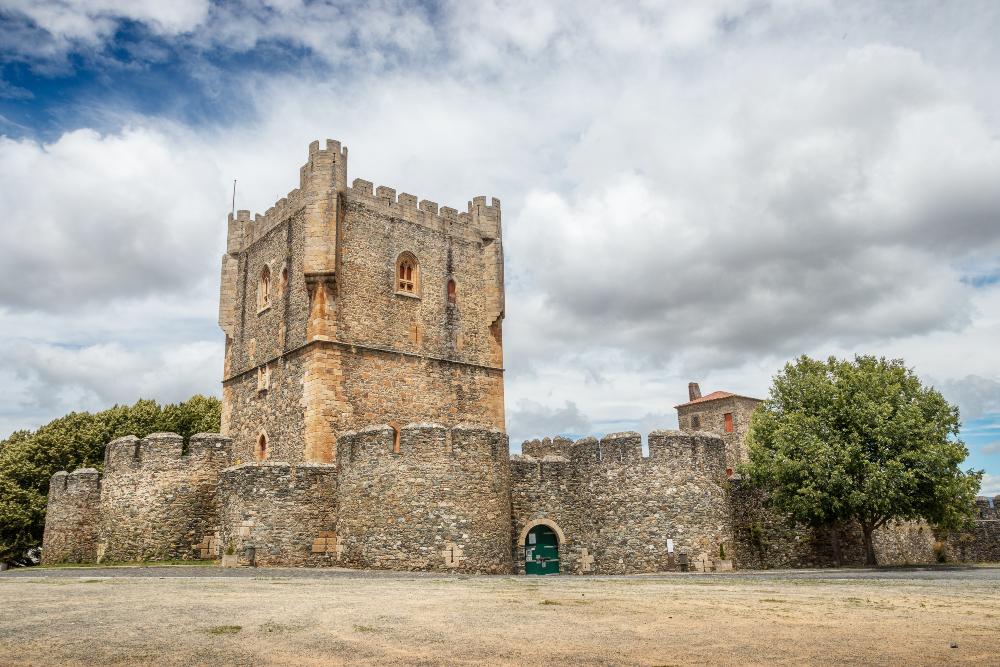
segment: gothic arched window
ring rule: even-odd
[[[417,295],[419,291],[419,265],[415,256],[409,252],[404,252],[398,257],[396,265],[396,291],[399,292]]]

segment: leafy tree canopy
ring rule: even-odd
[[[162,406],[151,400],[140,400],[131,406],[119,405],[96,414],[75,412],[54,420],[34,431],[18,431],[0,442],[0,561],[24,562],[29,550],[40,545],[44,526],[44,513],[50,477],[57,471],[87,467],[102,468],[106,443],[128,434],[142,437],[151,433],[166,431],[179,433],[186,439],[199,432],[216,432],[220,429],[221,403],[216,398],[197,395],[182,403]]]
[[[957,527],[970,518],[983,471],[959,469],[969,452],[958,436],[960,426],[959,411],[931,387],[924,387],[918,377],[900,361],[859,355],[853,361],[831,358],[823,362],[804,356],[785,366],[774,379],[769,397],[752,417],[748,439],[751,462],[743,469],[755,484],[768,490],[772,506],[813,527],[835,525],[853,520],[862,527],[868,564],[877,564],[871,538],[874,530],[891,520],[925,519],[941,527]]]

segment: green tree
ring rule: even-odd
[[[44,528],[44,511],[50,477],[59,470],[71,471],[80,467],[102,468],[106,443],[128,434],[142,437],[154,432],[169,431],[178,433],[186,439],[199,432],[216,432],[220,429],[221,403],[216,398],[197,395],[182,403],[160,406],[156,401],[141,399],[132,405],[118,405],[98,413],[74,412],[54,420],[34,431],[17,431],[0,443],[0,561],[25,562],[27,551],[40,545]]]
[[[753,415],[748,436],[750,462],[742,469],[753,483],[766,491],[771,505],[800,522],[816,527],[839,526],[854,520],[862,529],[867,564],[877,565],[872,539],[873,531],[890,521],[924,519],[943,528],[956,528],[970,519],[983,471],[959,469],[969,452],[958,436],[960,427],[959,412],[931,387],[924,387],[917,376],[900,361],[859,355],[853,361],[830,358],[824,362],[804,356],[789,364],[774,378],[769,397]]]

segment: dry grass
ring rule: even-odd
[[[994,664],[1000,611],[1000,580],[979,580],[796,580],[737,578],[639,577],[635,578],[397,577],[384,578],[327,577],[287,579],[262,569],[254,578],[189,577],[92,579],[0,577],[0,665],[167,665],[508,664],[645,665],[723,664]]]

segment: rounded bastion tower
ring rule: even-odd
[[[486,573],[512,573],[510,477],[508,439],[500,429],[462,425],[449,429],[435,423],[416,423],[397,430],[384,424],[341,435],[337,445],[339,504],[337,530],[339,564],[351,567],[412,570],[437,570]]]

